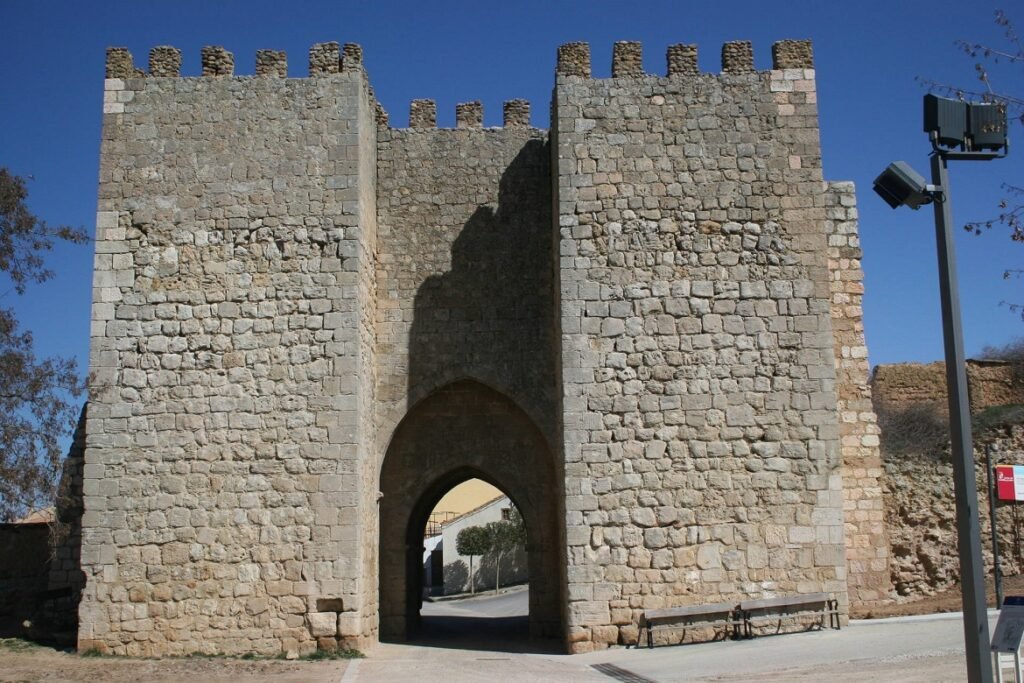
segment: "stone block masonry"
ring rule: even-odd
[[[847,574],[844,533],[842,475],[825,222],[828,197],[821,175],[813,70],[809,66],[755,73],[750,43],[729,43],[723,50],[723,76],[704,76],[646,76],[622,66],[636,48],[621,43],[612,79],[587,78],[586,50],[576,46],[561,65],[552,130],[553,165],[557,163],[563,448],[565,483],[569,648],[575,652],[636,640],[639,615],[645,609],[764,595],[826,591],[846,602]],[[672,48],[668,62],[678,64],[685,52]]]
[[[863,608],[868,608],[888,601],[892,587],[889,574],[890,548],[885,521],[882,478],[884,473],[879,446],[879,429],[873,405],[867,349],[864,334],[862,302],[863,286],[862,256],[857,228],[857,213],[853,183],[828,183],[825,199],[833,332],[835,344],[837,407],[843,467],[844,518],[848,573],[848,587],[851,603]],[[803,51],[776,49],[776,59],[789,59]]]
[[[332,617],[345,625],[331,634],[355,645],[373,638],[375,618],[363,609],[376,584],[363,570],[366,540],[376,532],[366,511],[371,465],[372,284],[375,219],[376,123],[364,73],[331,71],[306,79],[232,78],[232,59],[224,49],[203,50],[203,78],[110,78],[106,84],[90,366],[95,377],[87,423],[82,566],[88,580],[81,608],[80,646],[129,655],[310,651],[316,648],[317,600],[336,599],[343,607]],[[112,68],[132,72],[117,60]]]
[[[720,75],[698,74],[696,45],[669,46],[666,77],[644,74],[639,42],[616,43],[609,78],[593,76],[586,42],[558,48],[551,132],[531,127],[529,102],[506,101],[501,128],[486,128],[480,102],[459,104],[454,129],[438,129],[435,101],[413,100],[407,129],[393,128],[370,87],[360,46],[326,41],[309,49],[307,77],[289,77],[285,53],[261,49],[252,76],[236,74],[235,56],[222,47],[203,48],[201,76],[181,76],[181,53],[167,46],[152,49],[146,74],[123,47],[108,50],[92,315],[91,399],[83,431],[80,646],[123,655],[308,652],[407,637],[419,626],[418,547],[427,513],[447,488],[473,476],[503,487],[522,512],[528,530],[531,632],[559,638],[573,653],[635,640],[644,608],[827,590],[843,602],[878,600],[886,593],[886,535],[877,518],[877,445],[860,320],[860,275],[852,187],[822,181],[811,44],[785,40],[773,48],[773,70],[757,72],[751,43],[728,43]]]

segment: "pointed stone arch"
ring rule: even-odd
[[[550,446],[532,419],[507,396],[474,380],[464,379],[445,385],[417,403],[399,423],[386,452],[380,474],[380,632],[382,639],[406,639],[417,631],[421,600],[422,536],[427,517],[442,495],[460,482],[477,477],[507,493],[520,510],[527,528],[530,587],[530,635],[562,638],[564,631],[563,563],[560,551],[560,518],[563,495]]]

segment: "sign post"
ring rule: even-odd
[[[1015,668],[1014,679],[1016,683],[1022,683],[1024,678],[1022,674],[1020,652],[1021,641],[1024,634],[1024,596],[1007,596],[1004,600],[992,638],[991,647],[994,657],[996,681],[1002,683],[1002,671],[999,660],[1000,653],[1013,653]]]
[[[993,465],[993,453],[995,449],[994,444],[989,444],[986,448],[986,459],[987,491],[990,520],[990,529],[992,541],[993,571],[993,576],[996,600],[995,604],[1000,607],[1003,601],[1002,580],[999,551],[999,546],[997,529],[996,500]]]

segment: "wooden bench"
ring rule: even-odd
[[[671,608],[651,609],[644,611],[641,620],[641,634],[646,628],[648,648],[653,648],[653,629],[659,626],[668,626],[674,623],[683,622],[684,628],[696,623],[706,627],[727,626],[731,629],[733,638],[739,638],[741,623],[737,603],[729,602]]]
[[[829,626],[838,630],[840,626],[837,601],[825,592],[759,599],[743,601],[739,604],[737,618],[742,619],[743,625],[744,637],[752,639],[755,615],[776,614],[773,618],[756,625],[765,625],[777,622],[775,632],[779,632],[783,618],[814,612],[820,615],[819,628],[824,628],[826,616],[829,618]]]

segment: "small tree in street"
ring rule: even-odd
[[[500,588],[500,569],[502,560],[509,554],[525,544],[526,538],[525,526],[517,509],[513,507],[508,520],[502,520],[489,523],[483,528],[489,541],[489,553],[493,554],[495,567],[495,594]]]
[[[459,554],[470,557],[470,566],[469,581],[471,594],[475,593],[475,579],[473,567],[473,557],[486,554],[490,548],[490,538],[484,527],[472,526],[460,530],[456,538],[456,549]]]

